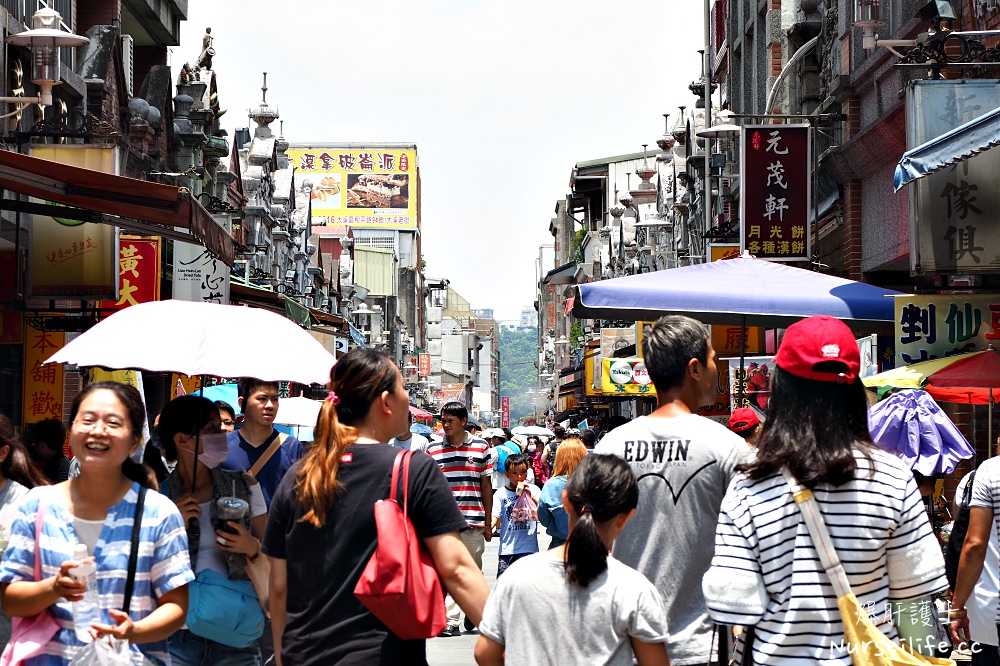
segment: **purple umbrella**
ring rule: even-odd
[[[974,450],[956,426],[929,394],[922,390],[901,390],[869,409],[869,428],[872,438],[878,447],[896,455],[913,470],[925,476],[951,473],[960,461],[974,456]]]

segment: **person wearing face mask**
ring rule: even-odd
[[[195,395],[185,395],[171,401],[161,412],[157,431],[167,459],[177,459],[176,467],[161,487],[161,491],[174,501],[183,516],[187,528],[190,559],[197,578],[192,584],[192,600],[201,594],[215,604],[232,605],[233,621],[239,623],[241,629],[230,631],[217,625],[210,631],[204,631],[197,604],[191,603],[185,627],[167,640],[172,661],[176,665],[218,664],[255,666],[262,663],[258,640],[264,629],[263,614],[257,604],[239,604],[249,596],[256,598],[246,572],[246,562],[260,557],[260,542],[266,525],[266,508],[261,488],[254,478],[245,472],[220,469],[229,452],[226,434],[222,431],[219,409],[211,400]],[[218,503],[221,498],[239,498],[250,508],[247,516],[237,521],[224,521],[219,515]],[[228,588],[220,593],[219,585]]]
[[[548,480],[548,471],[544,464],[544,460],[539,438],[535,436],[530,436],[527,441],[526,453],[532,461],[533,480],[530,482],[540,487]]]

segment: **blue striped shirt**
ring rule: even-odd
[[[134,622],[146,617],[158,607],[157,598],[195,579],[190,567],[186,532],[181,516],[173,502],[156,492],[149,491],[146,495],[140,530],[139,551],[130,616]],[[72,557],[73,547],[78,541],[73,525],[73,517],[57,489],[51,486],[31,489],[21,504],[11,529],[10,539],[0,564],[0,583],[34,580],[35,527],[40,495],[47,495],[42,533],[39,542],[41,554],[41,574],[43,579],[58,574],[62,563]],[[114,624],[107,609],[121,609],[124,599],[134,517],[139,485],[134,482],[123,499],[109,510],[95,550],[98,590],[104,623]],[[72,604],[64,599],[48,608],[61,628],[39,655],[26,661],[26,666],[66,665],[85,644],[77,640],[73,627]],[[166,641],[131,646],[133,664],[141,665],[144,657],[154,664],[170,664]]]

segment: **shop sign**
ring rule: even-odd
[[[1000,348],[1000,294],[984,295],[949,294],[945,295],[903,295],[894,297],[897,367],[923,361],[986,349],[989,344]]]
[[[510,400],[509,396],[501,396],[501,428],[510,428]]]
[[[431,354],[427,353],[420,353],[418,356],[418,375],[422,377],[431,376]]]
[[[173,297],[179,300],[214,303],[226,305],[230,304],[230,271],[226,264],[213,255],[205,248],[199,245],[179,241],[174,243],[173,274]]]
[[[295,170],[294,183],[297,199],[302,201],[311,200],[311,212],[314,226],[401,229],[415,229],[417,225],[417,150],[373,145],[364,147],[351,147],[295,146],[286,152]]]
[[[636,356],[642,356],[637,346],[637,339],[636,326],[624,328],[601,328],[601,356],[606,359],[613,358],[615,353],[627,348],[632,347],[636,349]]]
[[[160,238],[144,238],[122,235],[119,241],[119,259],[118,263],[119,297],[117,301],[105,301],[100,304],[101,308],[107,310],[120,310],[132,305],[160,300]]]
[[[64,365],[58,363],[43,365],[46,360],[66,344],[66,334],[62,332],[43,331],[26,324],[24,338],[23,393],[22,424],[35,423],[49,418],[63,420],[64,387]]]
[[[1000,234],[996,227],[996,211],[1000,205],[1000,189],[995,186],[1000,178],[1000,152],[990,150],[912,182],[908,186],[910,201],[910,250],[911,269],[916,272],[944,274],[995,273],[1000,267]],[[1000,84],[995,80],[912,81],[906,90],[907,146],[912,148],[937,138],[948,131],[1000,106]]]
[[[117,300],[118,228],[109,224],[82,222],[33,214],[29,237],[27,294],[29,298],[84,298],[98,300],[106,299]],[[35,146],[31,150],[32,156],[111,174],[117,171],[116,149],[76,146]],[[32,199],[38,203],[49,203],[43,200]]]
[[[741,130],[741,247],[760,259],[787,261],[804,261],[810,258],[809,218],[811,195],[811,131],[809,125],[746,125]]]
[[[629,358],[602,358],[602,392],[606,394],[633,395],[643,395],[656,396],[656,391],[651,381],[644,362],[641,358],[633,357]]]

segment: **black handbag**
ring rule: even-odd
[[[971,474],[963,493],[962,497],[945,550],[945,565],[946,575],[951,589],[955,588],[957,575],[961,553],[966,535],[968,530],[970,514],[970,506],[973,484],[976,473],[975,469]]]

